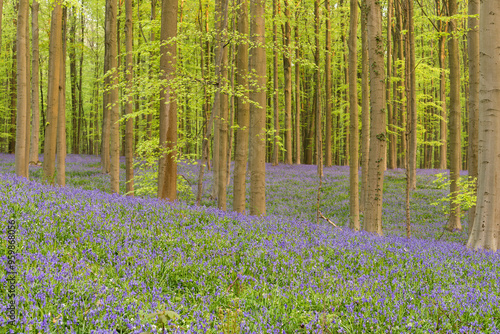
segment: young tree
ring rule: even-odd
[[[331,91],[332,87],[331,54],[331,26],[330,13],[331,9],[329,0],[325,0],[326,18],[325,49],[325,101],[326,112],[325,143],[325,164],[327,167],[332,166],[332,145],[331,141],[332,131],[332,100]]]
[[[385,89],[384,52],[381,16],[381,5],[379,1],[375,0],[366,0],[367,10],[368,48],[370,63],[370,103],[371,115],[370,144],[367,197],[365,204],[365,230],[369,232],[376,233],[382,236],[382,214],[383,184],[385,167],[386,151],[386,112]]]
[[[468,9],[469,18],[468,19],[468,43],[469,75],[469,103],[468,152],[467,159],[469,180],[472,180],[478,176],[478,137],[479,115],[478,111],[479,105],[479,84],[480,80],[479,63],[479,21],[478,17],[480,9],[480,5],[479,0],[469,0]],[[474,220],[476,207],[472,206],[469,210],[468,217],[468,232],[471,233]]]
[[[255,77],[255,82],[251,88],[250,99],[256,103],[250,106],[250,161],[249,165],[250,173],[250,215],[266,215],[265,190],[265,163],[266,113],[266,61],[265,38],[265,0],[253,0],[250,6],[250,34],[252,41],[255,45],[252,49],[249,68]]]
[[[291,165],[292,163],[292,76],[291,53],[292,51],[290,47],[291,41],[291,27],[290,23],[291,17],[288,0],[284,0],[285,14],[285,20],[283,32],[283,43],[286,51],[283,54],[284,82],[284,91],[285,113],[285,127],[284,131],[285,143],[285,163]]]
[[[349,219],[351,228],[357,231],[360,229],[359,214],[359,174],[358,169],[359,163],[358,159],[359,135],[358,105],[357,78],[357,37],[358,15],[358,5],[357,0],[350,0],[350,17],[349,38],[348,42],[349,50],[349,91],[350,113],[350,140],[349,145],[350,155],[350,212]]]
[[[132,0],[125,0],[126,21],[125,22],[126,48],[126,79],[128,87],[127,100],[125,106],[125,114],[130,116],[133,112],[133,106],[134,104],[132,91],[133,69],[133,28],[132,15],[133,17],[132,8]],[[133,123],[134,119],[130,117],[126,121],[125,147],[126,171],[126,194],[130,196],[134,196],[134,180],[133,159],[134,125]]]
[[[366,200],[368,185],[368,170],[369,154],[370,132],[369,85],[369,65],[368,52],[367,29],[366,25],[367,19],[367,9],[366,0],[362,0],[361,5],[361,34],[362,46],[361,50],[362,54],[361,75],[361,85],[362,99],[361,103],[362,123],[361,139],[362,141],[361,146],[362,184],[361,191],[360,210],[364,211]]]
[[[238,124],[236,135],[235,162],[233,184],[233,210],[241,213],[245,213],[246,182],[246,172],[248,157],[249,114],[250,106],[246,100],[248,99],[248,40],[249,35],[248,14],[248,0],[239,0],[238,13],[237,30],[242,39],[238,44],[236,66],[236,76],[237,86],[242,89],[241,96],[235,96]]]
[[[280,134],[279,113],[279,100],[278,77],[278,59],[277,30],[277,24],[278,0],[273,0],[273,17],[272,15],[273,23],[273,101],[274,123],[273,144],[273,151],[272,164],[275,166],[279,164],[279,141],[278,139]]]
[[[460,218],[461,214],[458,199],[459,188],[458,183],[460,175],[461,163],[461,113],[460,90],[460,73],[459,50],[458,39],[456,35],[457,29],[457,24],[456,19],[451,19],[449,23],[451,28],[449,30],[451,35],[448,42],[449,58],[449,66],[450,72],[449,76],[450,86],[450,115],[449,119],[450,145],[450,191],[451,195],[450,202],[450,216],[449,223],[447,227],[449,230],[462,229]],[[457,0],[448,0],[449,16],[452,17],[458,13]]]
[[[59,101],[60,69],[60,63],[62,59],[62,5],[60,1],[55,1],[51,19],[49,53],[48,95],[47,100],[47,121],[45,125],[44,152],[44,158],[43,167],[44,177],[48,182],[53,183],[54,179],[55,169],[56,141],[58,119]]]
[[[159,161],[158,176],[158,197],[167,199],[173,202],[177,197],[177,153],[176,149],[177,143],[177,103],[175,93],[169,82],[174,78],[175,74],[177,51],[177,44],[174,39],[177,35],[177,24],[178,0],[162,0],[161,23],[161,46],[160,71],[165,84],[160,93],[160,147],[165,148],[168,152],[162,156]]]
[[[37,164],[39,161],[38,157],[40,130],[39,132],[40,124],[39,92],[39,34],[38,21],[39,3],[35,0],[32,2],[32,70],[31,95],[32,125],[29,161]]]
[[[296,164],[301,164],[301,104],[300,73],[300,62],[299,33],[299,15],[300,11],[297,8],[295,18],[295,43],[296,47],[295,56],[295,110],[296,115],[295,126],[295,132],[296,160]]]
[[[26,124],[29,124],[28,113],[28,108],[29,102],[27,94],[28,85],[27,80],[27,72],[29,72],[29,64],[26,63],[26,51],[29,37],[26,33],[27,29],[29,14],[29,0],[20,0],[18,8],[17,25],[17,106],[16,135],[15,158],[15,169],[16,175],[27,178],[26,165],[28,162],[28,158],[26,155],[26,146],[28,143],[26,140]]]
[[[321,81],[320,70],[320,46],[319,37],[320,17],[319,13],[320,7],[319,0],[315,0],[315,44],[316,45],[315,52],[315,62],[316,66],[315,71],[315,114],[316,136],[316,154],[317,172],[319,177],[323,177],[323,153],[321,119],[321,92],[320,85]]]
[[[500,61],[500,55],[498,51],[500,44],[500,2],[493,0],[485,0],[481,2],[479,19],[480,39],[479,43],[480,57],[479,122],[479,153],[478,192],[475,221],[466,247],[473,249],[483,249],[495,252],[500,248],[500,168],[500,85],[500,69],[498,65]]]
[[[407,113],[408,111],[407,121],[409,125],[408,130],[408,153],[408,165],[409,189],[412,190],[416,188],[417,149],[417,117],[416,76],[415,43],[415,38],[413,16],[414,12],[413,7],[414,0],[407,0],[407,15],[408,37],[406,40],[406,63],[405,68],[407,75]]]

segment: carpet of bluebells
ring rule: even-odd
[[[214,208],[210,195],[211,173],[206,176],[204,206],[193,206],[193,193],[197,166],[182,164],[179,169],[185,184],[180,195],[181,201],[173,205],[147,197],[125,197],[106,193],[110,178],[100,172],[98,158],[90,156],[67,156],[67,187],[61,188],[42,184],[40,167],[31,166],[29,182],[13,175],[13,155],[0,155],[0,333],[8,326],[5,269],[7,262],[7,221],[13,217],[17,224],[16,322],[8,328],[10,333],[354,333],[500,333],[500,254],[471,251],[465,248],[466,232],[442,233],[447,217],[432,203],[447,194],[434,183],[436,170],[418,171],[418,187],[412,194],[412,239],[404,238],[404,171],[398,170],[386,173],[384,204],[384,238],[346,228],[348,211],[348,167],[325,168],[325,176],[322,180],[320,210],[342,229],[316,219],[318,181],[314,166],[267,166],[267,218],[258,218],[223,212]]]

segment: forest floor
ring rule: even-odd
[[[14,298],[16,317],[11,333],[152,333],[157,332],[202,333],[500,333],[500,254],[471,251],[465,248],[466,232],[442,233],[447,217],[440,206],[430,205],[448,194],[436,181],[437,170],[418,170],[417,188],[412,194],[412,239],[405,238],[404,188],[405,176],[403,170],[387,171],[384,189],[384,238],[346,228],[348,211],[348,167],[325,168],[325,176],[322,181],[320,211],[341,228],[336,228],[324,221],[316,222],[318,179],[315,166],[267,166],[266,181],[267,218],[255,218],[217,210],[209,196],[212,174],[207,174],[202,208],[193,205],[198,166],[181,164],[180,202],[173,205],[146,196],[133,198],[107,194],[109,177],[100,172],[98,157],[69,155],[67,161],[67,188],[41,184],[41,167],[30,166],[30,182],[13,175],[14,156],[0,154],[0,267],[8,267],[7,231],[9,218],[14,218],[16,229],[16,290]],[[8,325],[7,308],[11,299],[6,298],[6,270],[0,270],[0,329]],[[143,171],[140,193],[147,195],[154,180]]]

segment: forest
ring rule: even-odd
[[[494,0],[129,0],[0,0],[0,305],[0,333],[500,333],[500,144],[500,1]]]

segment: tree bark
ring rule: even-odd
[[[416,188],[417,149],[417,120],[416,81],[415,40],[413,17],[414,12],[413,7],[414,0],[407,0],[407,7],[408,37],[407,41],[408,45],[407,60],[407,64],[409,76],[408,83],[409,83],[407,99],[407,110],[408,114],[407,121],[411,125],[407,128],[409,129],[408,138],[408,160],[410,191]]]
[[[288,0],[284,0],[285,16],[284,33],[283,43],[284,41],[285,52],[283,55],[284,83],[285,120],[285,127],[284,131],[285,143],[285,164],[292,165],[292,154],[293,150],[292,143],[292,79],[291,53],[292,51],[290,46],[291,42],[291,24],[290,26],[291,15]]]
[[[500,247],[500,151],[500,69],[498,65],[500,61],[500,55],[497,51],[500,47],[500,2],[492,0],[481,1],[479,21],[480,78],[479,99],[479,155],[478,192],[475,220],[466,246],[471,249],[482,249],[496,252]]]
[[[321,94],[320,85],[321,81],[320,72],[320,45],[319,38],[320,34],[319,32],[320,22],[319,7],[320,5],[319,0],[315,0],[315,46],[316,44],[315,53],[315,62],[316,66],[315,71],[315,110],[316,144],[316,155],[317,173],[320,178],[323,177],[323,153],[322,136],[321,119],[322,121],[321,112]]]
[[[325,108],[326,117],[325,138],[325,165],[328,167],[332,166],[332,145],[331,141],[332,133],[332,96],[331,92],[332,88],[331,53],[331,22],[330,17],[331,9],[329,0],[325,0],[326,18],[325,26],[326,31],[325,42],[326,46],[325,55]],[[357,25],[357,18],[356,23]]]
[[[388,169],[395,169],[397,164],[396,163],[397,159],[396,155],[396,151],[397,141],[395,133],[396,130],[393,123],[393,102],[391,98],[392,88],[392,51],[393,47],[392,42],[392,22],[393,4],[392,0],[388,0],[387,23],[387,70],[386,91],[388,122],[389,135],[388,136],[389,140],[388,159]]]
[[[440,140],[441,144],[440,149],[440,154],[439,169],[447,169],[447,117],[446,94],[446,78],[445,59],[446,55],[445,46],[445,40],[446,40],[444,36],[440,36],[439,41],[439,63],[441,71],[440,74],[440,94],[441,108],[440,131]],[[439,21],[440,32],[443,33],[448,31],[448,22]],[[440,0],[438,0],[437,6],[439,11],[437,16],[444,16],[440,8]]]
[[[170,39],[177,37],[177,22],[178,0],[162,0],[161,31],[161,40],[162,44],[161,48],[160,69],[165,84],[160,93],[160,146],[168,151],[159,159],[158,178],[158,197],[171,201],[175,201],[177,197],[177,112],[177,103],[175,93],[172,87],[170,87],[168,82],[174,78],[175,74],[177,50],[177,46],[176,42]]]
[[[368,178],[367,200],[365,204],[365,230],[369,232],[376,233],[382,235],[382,215],[383,185],[386,154],[386,112],[384,62],[384,49],[382,31],[381,13],[380,2],[376,0],[367,0],[367,10],[368,48],[370,63],[370,101],[371,117],[370,146]]]
[[[126,17],[125,24],[126,46],[126,65],[127,69],[126,74],[126,79],[128,87],[127,94],[127,98],[125,106],[125,115],[132,115],[134,105],[132,89],[133,73],[133,41],[132,0],[125,0],[125,5]],[[130,117],[126,120],[125,148],[126,178],[126,194],[129,196],[134,196],[134,181],[133,158],[134,128],[134,119]]]
[[[110,189],[112,193],[119,193],[119,173],[120,137],[119,114],[120,105],[119,104],[118,71],[118,62],[117,58],[118,54],[117,27],[117,16],[118,8],[117,0],[107,0],[109,9],[109,14],[107,19],[109,26],[109,46],[108,59],[109,69],[112,73],[109,80],[108,110],[110,126],[109,148],[110,168]]]
[[[480,67],[479,60],[480,53],[479,52],[479,19],[475,16],[479,15],[480,9],[480,4],[479,0],[469,0],[468,9],[468,47],[469,69],[469,99],[468,144],[468,156],[467,160],[468,166],[468,176],[471,181],[478,177],[478,138],[479,114],[478,110],[479,106]],[[468,233],[471,233],[475,217],[476,206],[472,206],[469,210],[468,215]]]
[[[362,54],[361,77],[361,87],[362,99],[361,103],[362,123],[362,135],[361,133],[362,141],[361,145],[362,155],[361,153],[362,161],[361,163],[362,167],[362,181],[360,210],[364,211],[365,207],[368,185],[368,171],[370,139],[370,117],[369,94],[369,68],[367,26],[366,28],[367,18],[367,9],[366,0],[362,0],[361,11],[361,34],[362,46],[361,50]]]
[[[248,157],[249,112],[250,106],[247,101],[248,97],[248,40],[249,36],[248,11],[248,0],[239,0],[238,7],[238,25],[237,27],[238,33],[243,39],[238,45],[236,67],[236,78],[238,89],[242,89],[242,96],[236,96],[236,104],[238,125],[236,135],[235,160],[233,187],[234,196],[233,201],[233,210],[240,213],[245,213],[246,193],[246,172]]]
[[[60,64],[62,56],[62,4],[56,0],[52,13],[51,26],[50,30],[49,59],[48,89],[47,106],[47,122],[45,126],[44,153],[44,161],[43,166],[44,178],[50,183],[54,183],[55,169],[56,141],[58,118],[59,101],[60,71],[61,69]]]
[[[274,122],[273,145],[273,150],[272,165],[275,166],[279,164],[279,140],[280,132],[279,115],[278,74],[278,59],[277,36],[277,12],[278,0],[273,0],[273,12],[272,16],[273,24],[273,96],[273,118]]]
[[[359,174],[358,170],[359,163],[358,159],[359,135],[359,126],[357,80],[357,37],[358,15],[358,5],[357,0],[350,0],[350,27],[348,44],[349,48],[349,91],[350,113],[350,133],[351,137],[349,142],[350,158],[349,168],[350,172],[350,211],[349,220],[350,228],[356,231],[360,231],[359,212]]]
[[[251,31],[250,35],[255,46],[252,49],[249,69],[255,73],[255,83],[251,88],[250,99],[256,103],[250,106],[250,161],[249,165],[250,173],[250,215],[266,215],[265,190],[265,160],[266,112],[266,62],[265,39],[265,0],[253,0],[250,6],[250,27]]]
[[[459,50],[458,40],[456,36],[457,26],[457,20],[453,19],[449,21],[451,37],[448,42],[449,56],[449,65],[450,73],[449,77],[450,85],[450,118],[449,122],[450,142],[450,192],[451,196],[450,201],[450,217],[448,227],[449,230],[462,230],[460,215],[461,217],[460,206],[458,202],[458,196],[459,188],[458,183],[460,175],[461,163],[461,113],[460,90],[460,73]],[[457,0],[448,0],[449,10],[449,16],[451,17],[457,14]]]
[[[110,110],[108,105],[110,101],[110,91],[108,90],[111,82],[110,76],[106,76],[107,72],[110,70],[109,55],[111,44],[110,36],[111,32],[110,13],[111,10],[110,1],[106,0],[105,23],[105,45],[104,68],[104,76],[105,74],[104,82],[103,105],[102,127],[101,136],[101,167],[103,173],[110,173],[110,129]]]
[[[28,16],[29,4],[28,0],[20,0],[18,5],[17,26],[17,37],[16,41],[17,47],[17,107],[16,130],[15,161],[15,169],[16,175],[27,178],[26,169],[27,158],[26,153],[26,123],[29,121],[27,116],[28,112],[27,107],[28,103],[27,90],[27,72],[29,72],[29,66],[26,62],[26,46],[28,42],[28,37],[26,33],[29,15]]]
[[[59,102],[57,128],[57,184],[63,188],[65,185],[65,161],[67,152],[66,141],[66,68],[66,34],[67,12],[67,7],[63,7],[62,28],[62,39],[61,46],[62,44],[61,59],[59,65],[60,69]]]
[[[40,84],[39,75],[39,34],[38,21],[39,3],[35,0],[34,0],[32,6],[32,67],[31,98],[32,120],[32,127],[29,161],[38,164],[39,160],[38,154],[39,148],[40,126],[39,90],[39,82]]]
[[[296,116],[295,127],[296,127],[295,131],[296,139],[295,137],[296,145],[296,164],[301,165],[301,109],[301,105],[300,72],[300,58],[299,35],[299,14],[300,12],[297,8],[296,14],[295,25],[295,42],[296,46],[295,57],[295,101],[295,110]]]
[[[79,154],[79,134],[77,130],[78,118],[78,108],[76,90],[77,92],[77,78],[76,55],[76,11],[74,7],[71,10],[70,18],[69,37],[68,58],[69,58],[71,93],[71,109],[72,141],[71,140],[72,148],[72,152],[75,154]]]

